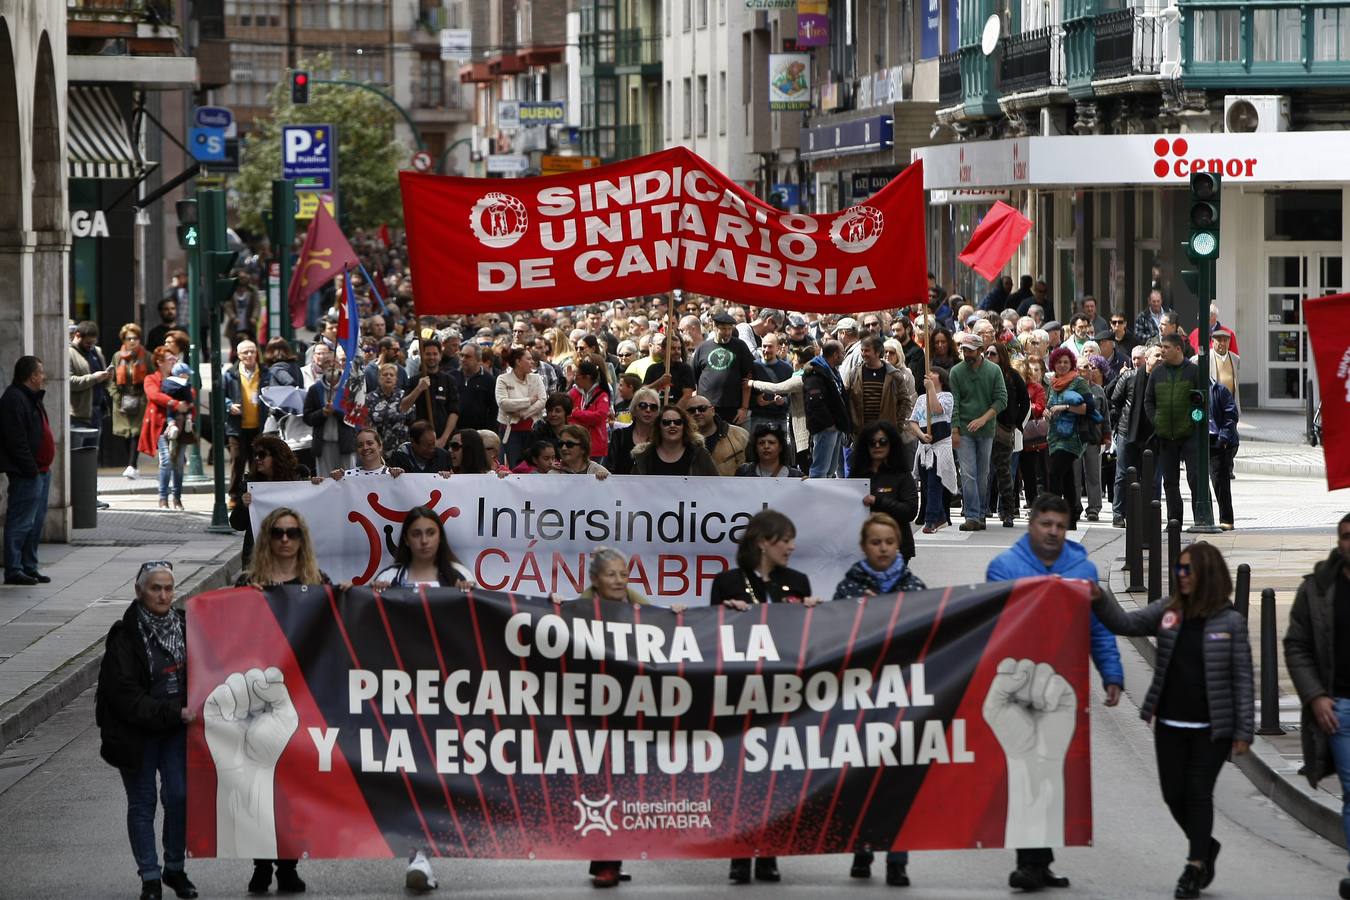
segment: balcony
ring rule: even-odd
[[[631,28],[618,31],[616,36],[615,57],[615,74],[639,74],[645,77],[659,78],[661,73],[661,36],[646,34],[642,28]]]
[[[954,106],[962,102],[961,66],[959,53],[950,53],[939,56],[938,60],[939,74],[938,82],[939,106],[944,107]]]
[[[643,155],[644,151],[642,136],[642,126],[638,124],[627,124],[616,127],[615,160],[621,160],[628,159]]]
[[[1062,87],[1065,82],[1064,60],[1062,36],[1058,28],[1048,27],[1010,36],[1003,41],[999,63],[999,87],[1002,94],[1036,91],[1053,87]]]
[[[121,38],[134,39],[145,36],[139,26],[151,26],[151,36],[165,30],[170,37],[177,35],[177,29],[173,27],[174,13],[172,0],[67,0],[67,32],[70,39],[101,38]]]
[[[1350,8],[1344,3],[1271,2],[1260,4],[1238,2],[1179,0],[1180,30],[1171,52],[1180,58],[1184,82],[1188,88],[1235,89],[1242,93],[1257,93],[1272,90],[1332,88],[1350,86]]]
[[[1158,16],[1145,14],[1134,8],[1104,13],[1095,17],[1094,58],[1094,80],[1158,74],[1165,55],[1165,39],[1163,23]]]

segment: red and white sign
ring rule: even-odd
[[[433,161],[431,156],[426,150],[418,150],[412,156],[411,161],[411,165],[414,170],[418,172],[429,172],[432,166]]]
[[[1228,134],[1051,136],[970,142],[914,149],[912,159],[924,162],[924,188],[929,191],[1030,186],[1182,185],[1194,171],[1221,173],[1226,181],[1242,183],[1342,183],[1349,180],[1343,161],[1350,155],[1350,133],[1341,131]]]
[[[890,308],[927,300],[925,232],[921,166],[910,166],[864,204],[821,216],[787,213],[767,205],[689,150],[677,148],[585,171],[514,181],[447,177],[401,172],[410,266],[419,281],[448,288],[418,295],[419,311],[438,314],[586,304],[602,297],[626,297],[683,289],[742,302],[820,312]]]

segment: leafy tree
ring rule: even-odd
[[[239,173],[231,182],[239,196],[238,224],[259,234],[265,230],[261,212],[271,206],[271,182],[281,176],[281,126],[296,124],[333,123],[338,131],[338,159],[339,211],[344,229],[377,227],[381,224],[399,225],[403,219],[397,172],[408,155],[408,147],[393,139],[396,111],[384,100],[369,91],[349,86],[311,83],[309,104],[298,106],[291,104],[289,71],[282,82],[274,86],[269,96],[270,116],[255,119],[253,132],[246,136]],[[316,74],[331,71],[331,59],[327,53],[300,62],[299,68]],[[350,74],[340,73],[335,78],[350,79]]]

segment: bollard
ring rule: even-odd
[[[1236,576],[1234,598],[1234,606],[1244,619],[1249,619],[1249,602],[1251,571],[1249,564],[1243,563],[1238,566]]]
[[[1127,588],[1127,592],[1139,592],[1145,589],[1144,579],[1142,538],[1143,530],[1143,497],[1141,484],[1136,480],[1129,483],[1126,496],[1127,534]]]
[[[1152,450],[1145,450],[1142,455],[1142,462],[1139,475],[1141,484],[1144,486],[1145,510],[1147,510],[1147,504],[1157,498],[1154,486],[1154,454]],[[1146,526],[1141,535],[1143,550],[1150,551],[1158,545],[1149,543],[1153,531]]]
[[[1279,722],[1277,635],[1275,592],[1273,588],[1264,588],[1261,593],[1260,692],[1261,711],[1260,716],[1260,725],[1256,733],[1262,735],[1279,735],[1285,733]]]
[[[1149,505],[1149,515],[1147,531],[1152,549],[1149,554],[1148,575],[1148,597],[1149,603],[1162,598],[1162,572],[1161,501],[1153,500]]]
[[[1131,503],[1131,486],[1137,482],[1137,470],[1133,467],[1129,467],[1125,471],[1122,481],[1121,488],[1124,494],[1119,498],[1126,523],[1126,552],[1125,557],[1126,563],[1124,568],[1128,570],[1129,562],[1134,546],[1138,540],[1137,527],[1134,517],[1134,509]]]
[[[1181,550],[1181,522],[1177,520],[1168,520],[1167,528],[1168,536],[1168,565],[1169,577],[1168,581],[1170,596],[1177,596],[1177,581],[1176,568]]]

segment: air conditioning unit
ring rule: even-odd
[[[1290,98],[1285,95],[1230,95],[1225,97],[1224,108],[1224,133],[1284,132],[1290,129]]]

